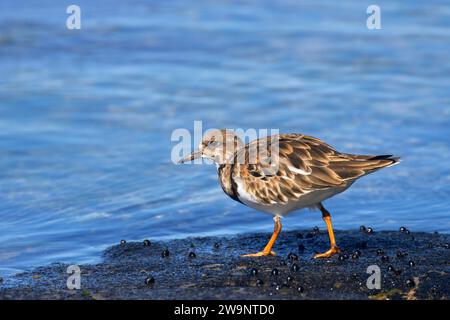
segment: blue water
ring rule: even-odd
[[[121,240],[163,239],[202,235],[220,235],[272,230],[272,218],[233,201],[221,192],[214,166],[175,166],[171,161],[171,132],[178,127],[193,130],[193,120],[202,120],[204,128],[275,128],[283,132],[300,132],[320,137],[344,152],[371,154],[393,153],[403,157],[402,163],[362,179],[346,192],[326,202],[337,229],[354,229],[363,224],[379,229],[396,229],[403,224],[414,231],[450,232],[450,4],[446,1],[376,1],[381,8],[382,30],[367,30],[366,23],[368,1],[230,1],[161,1],[75,1],[82,9],[82,30],[67,30],[65,26],[67,1],[19,1],[1,0],[0,10],[0,276],[56,261],[79,263],[99,261],[102,249]],[[290,215],[283,224],[287,230],[323,225],[319,213],[305,211]]]

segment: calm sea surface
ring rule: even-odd
[[[171,132],[178,127],[193,130],[194,120],[203,120],[203,128],[274,128],[284,132],[301,132],[320,137],[344,152],[371,154],[391,153],[402,156],[402,163],[362,179],[346,192],[326,202],[337,229],[354,229],[363,224],[379,229],[395,230],[404,225],[414,231],[450,232],[450,6],[449,1],[376,1],[381,8],[382,30],[367,30],[366,23],[368,1],[230,1],[161,1],[75,1],[81,7],[82,30],[66,30],[66,1],[2,1],[0,5],[0,275],[7,275],[36,266],[58,261],[74,263],[98,262],[103,249],[124,239],[130,240],[178,238],[203,235],[225,235],[256,231],[271,231],[273,222],[269,215],[255,211],[229,199],[220,188],[214,166],[175,166],[171,161]],[[285,219],[285,228],[290,230],[324,225],[318,212],[301,211]]]

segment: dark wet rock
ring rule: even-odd
[[[120,242],[121,245],[125,245],[126,244],[126,240],[123,240],[123,238]]]
[[[147,277],[145,280],[145,284],[148,286],[152,286],[155,282],[155,279],[152,277]]]
[[[415,287],[415,281],[412,279],[407,279],[406,281],[406,285],[409,287]]]
[[[298,264],[297,263],[293,263],[291,266],[290,270],[294,272],[300,271],[299,270],[300,268]]]
[[[146,246],[150,246],[151,243],[150,242],[148,239],[146,239],[143,241],[143,245]]]
[[[402,269],[395,269],[394,272],[394,274],[398,276],[402,274]]]
[[[298,260],[298,256],[295,254],[291,252],[290,254],[289,252],[287,259],[288,257],[288,260],[294,261]]]
[[[195,258],[196,258],[196,256],[195,252],[190,252],[189,254],[189,258],[192,258],[190,259]]]
[[[362,226],[360,226],[359,230],[362,232],[366,232],[366,228],[363,224]]]
[[[258,273],[258,269],[256,268],[252,268],[250,269],[250,273],[252,276],[256,276]]]
[[[367,228],[367,233],[369,234],[373,234],[374,233],[374,229],[370,227]]]
[[[286,260],[287,255],[299,246],[297,232],[282,232],[275,246],[276,256],[244,258],[240,254],[256,252],[265,246],[270,234],[247,234],[230,237],[211,237],[161,241],[152,240],[151,247],[144,247],[141,242],[130,242],[113,246],[104,252],[103,262],[95,265],[81,265],[81,290],[67,290],[67,265],[59,263],[41,267],[6,278],[0,287],[0,300],[5,299],[449,299],[450,251],[444,247],[450,242],[450,235],[415,232],[415,241],[399,232],[378,231],[370,236],[355,229],[354,231],[335,231],[338,246],[345,252],[355,254],[357,249],[361,252],[359,259],[339,261],[338,255],[323,259],[312,259],[312,252],[323,252],[329,249],[328,235],[324,231],[309,239],[305,252],[296,252],[298,260]],[[367,267],[377,264],[381,270],[381,290],[369,290],[366,285]],[[376,249],[382,249],[385,255],[391,257],[390,262],[384,265],[376,254]],[[191,259],[189,263],[187,254],[192,250],[190,243],[195,243],[196,259]],[[397,251],[409,256],[407,261],[395,258]],[[161,256],[165,249],[170,250],[170,257],[162,260]],[[414,268],[407,266],[409,260],[416,262]],[[276,278],[270,274],[275,267],[278,271]],[[153,284],[147,285],[146,278],[154,278]],[[436,244],[433,248],[426,248],[431,241]],[[258,270],[257,275],[252,275],[252,267]],[[396,271],[388,271],[389,263]],[[215,247],[215,243],[220,243],[220,249]]]
[[[167,249],[164,249],[161,254],[162,257],[164,258],[169,257],[170,253],[171,252]]]

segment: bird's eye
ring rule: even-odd
[[[210,143],[209,141],[208,147],[215,147],[213,148],[220,146],[221,144],[221,142],[219,141],[211,141]]]

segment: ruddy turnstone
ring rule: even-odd
[[[216,163],[220,183],[224,192],[233,199],[255,209],[272,214],[275,222],[273,234],[263,251],[242,256],[261,256],[274,255],[272,248],[282,228],[281,218],[293,211],[309,207],[319,209],[326,224],[331,246],[329,250],[320,254],[316,254],[313,258],[324,258],[340,252],[335,240],[330,214],[323,205],[323,201],[346,190],[359,178],[382,168],[397,164],[401,158],[390,155],[357,155],[338,152],[331,146],[317,138],[301,134],[281,134],[255,140],[245,145],[239,137],[232,131],[224,129],[210,131],[205,134],[197,150],[178,162],[181,163],[201,157],[209,159]]]

